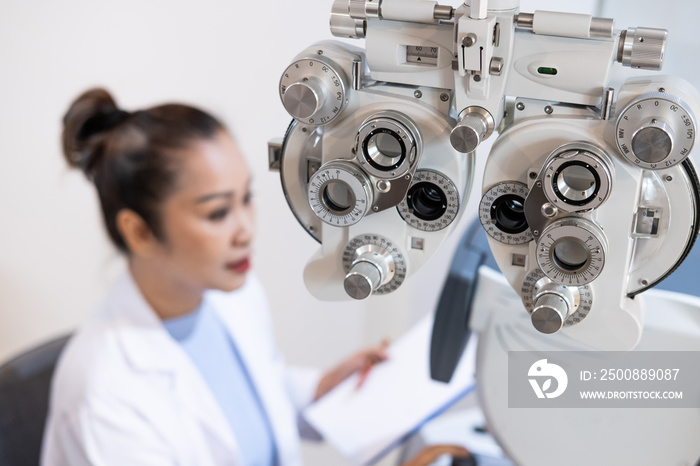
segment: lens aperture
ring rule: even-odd
[[[570,272],[576,272],[586,267],[590,257],[590,253],[586,245],[576,238],[571,237],[563,239],[554,246],[552,256],[555,264],[563,270]]]
[[[445,212],[447,208],[447,199],[443,191],[439,187],[432,183],[426,182],[421,182],[412,186],[408,193],[407,198],[409,208],[416,217],[422,220],[429,221],[435,220],[441,217]]]
[[[369,133],[363,142],[363,151],[367,162],[375,168],[384,171],[393,170],[402,163],[406,156],[406,147],[402,138],[395,131],[385,128],[378,128]]]
[[[504,232],[511,234],[517,234],[527,230],[528,226],[524,211],[524,198],[513,194],[506,194],[495,200],[491,209],[491,218],[499,229]]]
[[[338,215],[343,215],[350,212],[355,207],[356,199],[351,189],[347,184],[337,180],[331,180],[322,189],[322,194],[321,198],[324,205],[331,213]]]

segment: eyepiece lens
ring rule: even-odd
[[[443,191],[434,184],[426,182],[421,182],[413,186],[409,191],[407,198],[409,207],[417,218],[427,221],[435,220],[441,217],[445,212],[447,208],[447,199]]]
[[[381,128],[370,132],[363,144],[364,151],[366,160],[374,167],[381,170],[390,170],[395,168],[401,164],[405,158],[406,154],[405,144],[399,135],[393,131],[385,128]]]
[[[586,202],[598,192],[600,182],[597,176],[590,166],[582,163],[571,163],[561,167],[555,178],[554,182],[560,198],[566,202],[577,203]]]
[[[491,216],[497,227],[502,231],[512,234],[516,234],[525,231],[528,227],[524,212],[524,198],[512,194],[508,194],[496,199],[492,206]]]
[[[344,183],[336,180],[332,180],[322,188],[322,202],[333,214],[342,214],[349,213],[355,205],[356,200],[351,188]]]
[[[554,246],[552,254],[554,262],[557,266],[566,271],[570,272],[574,272],[584,267],[587,263],[590,256],[590,253],[587,247],[581,241],[574,238],[565,238]]]

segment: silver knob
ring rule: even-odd
[[[378,288],[381,282],[382,275],[378,267],[373,263],[365,261],[361,261],[354,264],[350,271],[346,276],[344,280],[344,287],[347,294],[355,299],[364,299],[370,296],[372,292]]]
[[[494,129],[494,120],[490,113],[486,110],[480,107],[468,107],[461,112],[459,121],[452,131],[450,137],[450,141],[454,149],[462,153],[468,153],[474,151],[482,141],[490,136]]]
[[[531,315],[531,320],[534,327],[539,331],[546,334],[551,334],[556,332],[562,328],[567,318],[575,309],[578,305],[580,295],[577,287],[569,287],[557,284],[552,282],[546,278],[542,278],[536,285],[534,306]]]
[[[347,81],[342,68],[326,55],[323,49],[319,48],[314,55],[303,55],[287,67],[280,80],[279,89],[279,94],[285,108],[293,118],[305,124],[312,125],[321,125],[329,123],[341,113],[345,104]]]
[[[320,107],[322,96],[321,90],[312,85],[308,81],[293,83],[287,88],[282,97],[283,104],[288,113],[296,119],[303,119],[311,117]]]
[[[335,0],[332,7],[330,21],[330,29],[332,34],[337,37],[358,38],[364,38],[366,31],[366,21],[363,19],[355,19],[350,14],[348,0]]]
[[[638,130],[632,137],[632,151],[637,158],[647,163],[658,163],[666,159],[671,153],[673,146],[673,140],[670,133],[670,129],[665,123],[658,123],[645,126]]]
[[[620,34],[617,59],[624,66],[653,70],[660,70],[662,66],[664,57],[666,39],[668,34],[666,30],[653,28],[637,27],[638,28],[630,28]]]
[[[368,297],[381,286],[387,283],[392,279],[395,272],[395,266],[393,258],[386,249],[373,245],[364,245],[355,252],[356,258],[353,260],[352,265],[344,280],[344,287],[347,294],[354,299],[364,299]]]
[[[567,303],[561,296],[555,294],[547,293],[541,296],[536,300],[534,309],[531,315],[531,320],[534,327],[542,333],[551,334],[556,332],[561,329],[569,313],[569,307]]]

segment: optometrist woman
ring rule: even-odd
[[[189,106],[170,104],[131,113],[120,110],[106,90],[94,89],[76,98],[64,118],[63,149],[69,165],[80,168],[96,186],[109,238],[127,258],[128,268],[89,321],[78,330],[63,353],[55,373],[42,454],[42,464],[72,466],[91,465],[194,465],[301,465],[299,434],[315,434],[300,420],[299,411],[370,361],[387,359],[384,344],[362,351],[322,376],[319,372],[286,367],[275,347],[266,302],[261,286],[251,273],[251,246],[256,232],[248,165],[223,125],[207,113]],[[466,457],[466,450],[448,445],[428,448],[406,464],[413,466],[428,464],[443,453]]]

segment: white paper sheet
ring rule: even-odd
[[[356,389],[357,376],[351,377],[304,411],[305,418],[326,440],[345,456],[356,464],[368,464],[376,461],[424,423],[438,414],[465,395],[474,387],[476,337],[474,333],[449,384],[431,380],[429,369],[429,355],[433,316],[428,315],[388,348],[389,359],[375,366],[370,372],[361,388]]]

